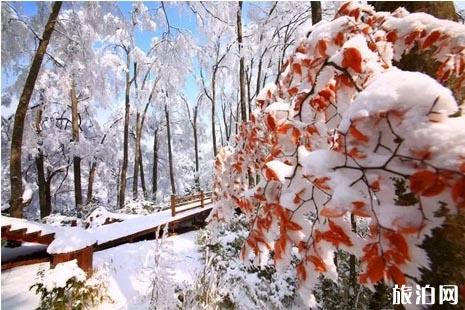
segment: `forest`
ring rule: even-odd
[[[418,309],[465,309],[465,2],[432,1],[428,2],[247,1],[131,2],[1,2],[1,149],[2,305],[7,309]]]

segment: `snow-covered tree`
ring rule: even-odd
[[[460,90],[465,79],[465,28],[460,24],[435,18],[423,13],[409,13],[403,8],[391,13],[375,12],[371,6],[345,2],[331,22],[321,22],[307,29],[306,35],[295,44],[294,52],[284,63],[278,82],[265,87],[256,98],[257,109],[253,112],[250,121],[242,124],[234,146],[220,151],[215,164],[215,208],[209,217],[214,221],[231,219],[237,206],[247,214],[250,222],[250,231],[241,253],[244,260],[253,259],[255,263],[266,262],[272,251],[277,270],[286,270],[290,264],[292,248],[297,248],[301,258],[296,268],[302,302],[313,307],[317,305],[313,292],[319,274],[336,281],[337,276],[334,253],[339,248],[358,258],[362,267],[358,282],[370,287],[380,281],[399,284],[416,283],[421,279],[420,269],[429,267],[428,255],[419,246],[432,229],[441,225],[445,217],[437,216],[440,210],[453,214],[464,211],[465,203],[465,116],[452,91],[442,83],[452,76],[458,82],[453,86]],[[421,73],[398,70],[393,64],[414,49],[421,51],[430,51],[434,59],[441,63],[435,80]],[[260,181],[254,188],[249,188],[248,173],[257,177]],[[356,223],[367,222],[367,231],[357,230]]]

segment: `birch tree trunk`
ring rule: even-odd
[[[15,114],[12,135],[10,155],[10,184],[11,188],[10,193],[10,214],[12,217],[23,218],[23,213],[24,203],[22,197],[23,193],[22,176],[22,164],[21,160],[22,154],[22,144],[25,120],[29,104],[38,74],[58,16],[62,3],[60,0],[53,4],[51,13],[45,26],[44,31],[37,50],[35,54],[21,94]]]

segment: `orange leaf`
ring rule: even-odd
[[[297,231],[302,230],[302,227],[298,224],[294,222],[290,221],[289,220],[286,224],[287,229],[293,231]]]
[[[395,232],[390,231],[386,231],[388,232],[385,232],[384,236],[390,241],[391,247],[395,248],[405,259],[409,259],[409,252],[407,243],[404,237],[400,234]]]
[[[396,31],[392,31],[387,34],[386,39],[387,41],[392,43],[396,41],[398,37],[397,36],[397,35]]]
[[[455,203],[458,203],[460,199],[465,200],[465,177],[462,177],[455,183],[452,189],[452,197]]]
[[[271,114],[267,114],[266,120],[266,124],[270,131],[276,131],[276,122],[274,118]]]
[[[301,65],[298,63],[294,63],[292,67],[294,75],[295,74],[302,75]]]
[[[325,183],[331,178],[327,177],[321,177],[319,178],[315,178],[313,182],[313,184],[317,187],[322,190],[330,190],[330,187]]]
[[[267,167],[265,167],[264,170],[265,179],[268,181],[272,181],[273,180],[278,181],[279,179],[276,173],[271,169]]]
[[[380,181],[378,180],[373,181],[370,185],[370,187],[373,191],[374,192],[379,192],[380,190]]]
[[[431,32],[429,36],[424,40],[422,47],[424,49],[429,47],[433,44],[440,38],[441,34],[438,30]]]
[[[321,216],[330,217],[339,217],[345,214],[347,211],[345,210],[333,208],[327,205],[322,210],[321,208],[320,214]]]
[[[395,284],[402,285],[406,283],[406,279],[403,273],[394,265],[388,268],[388,272],[389,276],[395,283]]]
[[[367,273],[369,278],[372,283],[376,283],[382,279],[384,275],[384,263],[383,259],[379,256],[375,256],[369,260],[367,266]]]
[[[349,13],[349,9],[348,8],[351,3],[349,0],[348,2],[344,3],[339,9],[337,15],[345,15]]]
[[[339,46],[343,46],[342,45],[344,41],[344,34],[343,32],[339,32],[334,39],[334,43]]]
[[[359,50],[355,48],[346,48],[344,51],[343,55],[342,66],[345,68],[350,68],[354,70],[354,71],[358,73],[362,73],[362,58],[361,54]]]
[[[233,164],[234,171],[235,170],[239,173],[243,172],[242,171],[242,168],[240,163],[237,163]]]
[[[299,142],[300,138],[300,131],[296,128],[294,127],[292,130],[292,141],[295,145],[296,144]]]
[[[320,55],[324,57],[326,57],[328,56],[326,52],[327,46],[327,41],[325,40],[319,40],[317,44],[317,49]]]
[[[306,270],[303,262],[299,262],[301,263],[297,264],[296,269],[297,274],[297,278],[303,281],[307,280],[306,279]]]
[[[282,134],[286,134],[289,129],[293,127],[291,123],[286,123],[282,125],[277,128],[277,133]]]
[[[290,96],[295,96],[298,92],[299,90],[297,86],[295,87],[291,87],[293,88],[288,89],[288,92]]]
[[[318,272],[326,272],[327,269],[325,264],[321,258],[317,256],[311,255],[309,257],[308,255],[306,259],[312,262],[315,267],[315,270]]]
[[[315,126],[316,125],[310,125],[312,126],[307,126],[306,128],[307,132],[311,133],[309,134],[313,134],[315,133],[319,135],[319,131],[318,130]]]
[[[301,53],[306,54],[308,51],[308,49],[304,44],[303,42],[298,48],[297,46],[296,53]]]
[[[324,239],[332,243],[336,246],[339,246],[340,243],[344,244],[348,246],[352,246],[353,244],[349,237],[340,226],[339,226],[330,220],[329,219],[329,224],[330,230],[323,233],[322,235],[323,239]]]
[[[352,124],[349,128],[349,132],[357,141],[365,143],[368,143],[369,139],[368,137],[361,132],[353,125]]]
[[[445,189],[446,183],[444,179],[439,175],[427,170],[423,170],[415,173],[410,177],[410,186],[413,193],[419,194],[424,196],[429,197],[435,196],[439,194]]]
[[[353,205],[352,212],[355,215],[363,217],[369,217],[371,216],[370,213],[365,210],[366,203],[362,201],[353,201],[352,204]]]

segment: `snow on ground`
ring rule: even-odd
[[[149,301],[145,296],[150,292],[150,281],[151,265],[153,261],[153,252],[155,241],[152,240],[123,245],[94,253],[94,269],[107,280],[108,292],[113,302],[107,302],[98,309],[146,309]],[[2,271],[2,281],[1,300],[3,309],[19,309],[23,310],[36,309],[40,299],[28,289],[34,282],[37,271],[44,268],[48,268],[48,262]],[[174,280],[177,284],[191,283],[195,280],[196,274],[202,268],[201,254],[195,241],[196,237],[196,230],[183,234],[167,238],[171,245],[171,253],[173,262]]]

